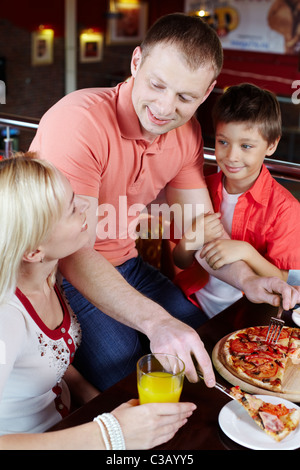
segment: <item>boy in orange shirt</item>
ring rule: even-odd
[[[279,104],[274,94],[250,84],[241,84],[229,88],[222,96],[215,107],[213,116],[216,133],[215,153],[217,162],[221,171],[207,178],[207,182],[215,212],[221,213],[221,220],[226,232],[231,238],[216,238],[212,233],[208,243],[207,239],[211,216],[204,217],[204,239],[207,243],[195,254],[196,260],[205,267],[204,258],[211,269],[209,274],[225,265],[240,260],[245,261],[257,275],[269,277],[275,276],[287,281],[289,270],[296,270],[300,268],[300,246],[298,241],[300,233],[300,206],[298,201],[272,177],[263,162],[265,157],[274,154],[281,136],[281,116]],[[194,298],[210,318],[241,297],[242,293],[237,289],[211,275],[207,279],[207,272],[194,279],[190,269],[178,275],[176,281],[189,298]],[[191,254],[184,249],[188,234],[187,233],[174,249],[174,260],[179,267],[184,267]]]

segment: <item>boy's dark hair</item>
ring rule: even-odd
[[[160,43],[175,45],[183,55],[190,69],[195,70],[201,66],[210,64],[215,74],[214,80],[219,74],[223,65],[223,52],[221,43],[215,31],[207,24],[199,18],[186,15],[182,13],[174,13],[162,17],[157,20],[148,31],[141,45],[142,55],[142,60],[145,60],[153,47]]]
[[[276,141],[276,139],[281,137],[282,129],[281,112],[279,103],[274,93],[249,83],[243,83],[241,84],[232,86],[227,89],[217,102],[213,110],[213,122],[215,127],[220,122],[228,123],[233,122],[249,123],[249,127],[253,125],[258,126],[260,132],[263,138],[270,144]]]

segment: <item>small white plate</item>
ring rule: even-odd
[[[300,425],[285,438],[281,442],[276,442],[261,429],[258,426],[239,402],[232,400],[223,407],[219,414],[219,424],[224,433],[231,439],[242,446],[255,450],[293,450],[300,447]],[[297,405],[289,401],[275,396],[259,395],[254,395],[267,402],[275,404],[283,403],[288,408],[299,408]]]
[[[293,321],[299,326],[300,326],[300,308],[296,308],[298,309],[293,310],[292,317]]]

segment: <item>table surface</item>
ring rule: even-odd
[[[189,419],[186,425],[177,432],[172,440],[156,448],[163,450],[242,450],[246,448],[240,446],[225,435],[218,424],[218,415],[225,404],[229,402],[230,398],[215,388],[211,389],[206,387],[202,380],[194,385],[185,380],[181,401],[191,401],[197,405],[197,409]],[[271,316],[277,313],[275,308],[265,304],[252,304],[247,299],[243,298],[204,324],[197,330],[210,356],[216,343],[227,334],[248,326],[267,325]],[[110,411],[120,404],[132,398],[137,397],[136,374],[133,373],[85,405],[74,412],[55,426],[51,430],[63,429],[88,422],[101,413]],[[230,385],[219,375],[216,371],[216,380],[223,385]],[[293,324],[290,315],[286,314],[285,318],[286,324]]]

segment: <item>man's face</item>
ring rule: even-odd
[[[156,137],[184,124],[193,116],[199,106],[207,97],[215,85],[213,69],[209,65],[201,67],[193,71],[189,69],[181,54],[173,45],[157,44],[141,64],[142,53],[139,47],[135,49],[132,60],[131,71],[134,78],[134,84],[132,94],[132,102],[140,123],[143,134],[146,140],[153,141]]]

